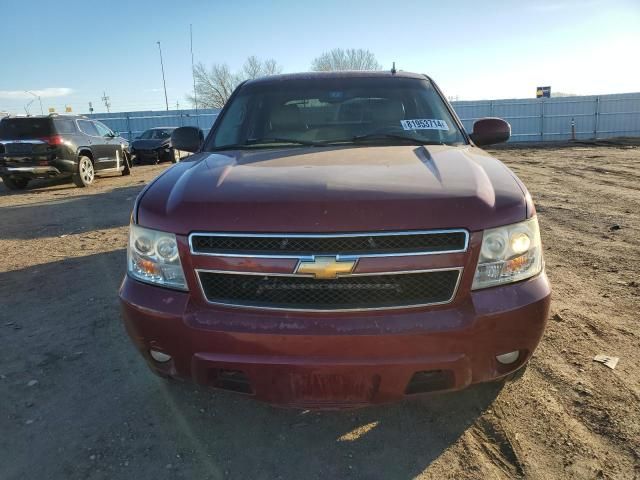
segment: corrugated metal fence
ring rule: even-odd
[[[145,111],[127,112],[119,112],[92,114],[86,116],[99,120],[109,127],[113,130],[119,132],[124,137],[131,140],[137,137],[146,130],[155,127],[167,127],[196,126],[200,128],[207,134],[210,129],[220,110],[218,109],[199,109],[196,115],[196,110]]]
[[[568,140],[572,138],[572,122],[575,122],[575,139],[608,138],[622,136],[640,136],[640,93],[629,93],[594,96],[559,97],[555,98],[478,101],[463,101],[453,102],[454,108],[461,119],[467,131],[471,131],[474,120],[484,117],[501,117],[512,125],[511,142],[534,142]]]
[[[478,118],[495,116],[507,120],[512,126],[511,142],[535,142],[568,140],[572,138],[572,122],[575,123],[575,139],[608,138],[622,136],[640,136],[640,93],[566,97],[538,99],[518,99],[451,102],[468,132],[472,131],[473,122]],[[135,138],[148,128],[163,126],[200,126],[207,134],[219,112],[218,109],[200,109],[196,115],[195,110],[152,111],[94,114],[89,116],[100,120],[129,139]]]

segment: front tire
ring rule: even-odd
[[[175,164],[180,162],[180,154],[179,150],[172,148],[170,154],[171,158],[171,162]]]
[[[3,182],[7,189],[12,190],[22,190],[26,188],[29,182],[29,178],[19,177],[15,177],[3,176],[2,178]]]
[[[94,182],[95,176],[95,172],[94,168],[93,163],[90,158],[85,156],[81,156],[78,161],[78,169],[77,173],[73,175],[73,181],[75,185],[82,188],[90,186]]]
[[[128,152],[124,151],[123,152],[123,160],[124,168],[122,172],[122,176],[127,176],[131,174],[131,170],[132,164],[131,156]]]

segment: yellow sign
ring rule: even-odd
[[[55,108],[51,107],[48,108],[49,113],[55,113]]]
[[[72,111],[72,107],[68,106],[65,106],[65,112],[67,113],[71,113]]]
[[[297,268],[296,273],[301,274],[312,275],[317,279],[334,279],[341,275],[351,274],[356,264],[356,260],[338,260],[337,257],[326,257],[316,257],[310,261],[301,260]]]

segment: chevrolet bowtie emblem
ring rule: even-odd
[[[301,260],[297,268],[296,273],[301,274],[312,275],[317,279],[334,279],[341,275],[350,274],[353,270],[357,260],[340,260],[336,257],[326,256],[318,256],[311,260]]]

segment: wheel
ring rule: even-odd
[[[132,161],[129,153],[123,150],[123,160],[124,168],[122,172],[122,176],[127,176],[131,174]]]
[[[170,152],[171,160],[172,163],[176,163],[180,162],[180,151],[172,148]]]
[[[21,190],[25,189],[29,182],[29,179],[24,177],[15,177],[3,176],[2,179],[6,187],[10,190]]]
[[[81,187],[85,187],[89,186],[94,182],[95,174],[94,167],[92,162],[90,158],[85,156],[81,156],[78,161],[78,173],[73,175],[73,180],[76,186]]]

